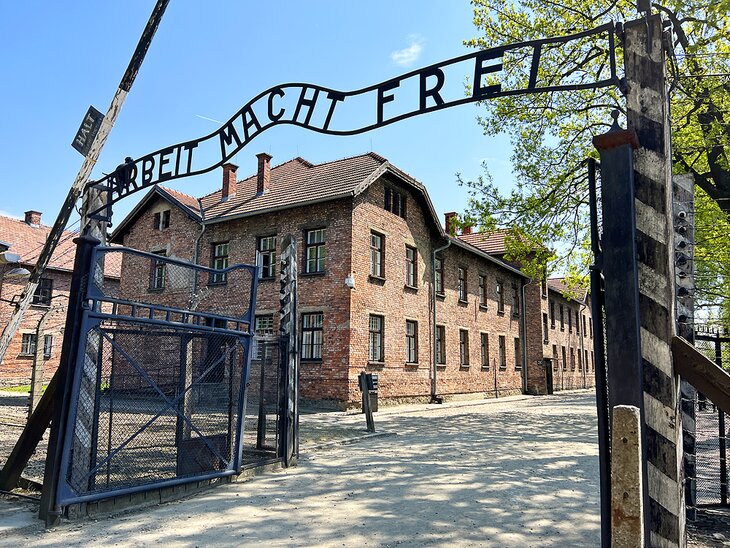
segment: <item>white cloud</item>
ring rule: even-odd
[[[415,63],[419,58],[423,49],[423,39],[418,35],[409,35],[410,45],[403,49],[391,52],[390,56],[393,63],[399,66],[408,67]]]

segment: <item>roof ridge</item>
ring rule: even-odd
[[[378,161],[382,163],[389,162],[386,158],[370,150],[369,152],[352,155],[337,159],[331,160],[317,164],[314,164],[315,167],[319,167],[325,165],[361,157],[369,156]]]
[[[197,201],[199,199],[191,195],[175,189],[161,185],[155,185],[162,189],[168,192],[179,194]]]

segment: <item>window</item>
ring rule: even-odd
[[[564,318],[564,308],[563,304],[560,304],[559,308],[560,320],[561,328],[560,326],[561,331],[565,331]]]
[[[277,241],[276,236],[257,237],[257,246],[256,263],[259,269],[259,277],[265,279],[274,278],[277,271]]]
[[[563,371],[566,371],[567,369],[566,346],[562,346],[561,348],[562,366]]]
[[[515,369],[521,369],[522,365],[521,360],[521,350],[520,339],[516,337],[514,340],[514,349],[515,365]]]
[[[571,310],[568,307],[567,311],[568,321],[568,325],[569,333],[572,333],[573,329],[572,314]]]
[[[218,270],[227,268],[229,264],[229,258],[228,254],[229,242],[213,243],[212,246],[212,250],[211,267]],[[217,272],[215,273],[211,273],[209,283],[212,284],[225,284],[227,281],[227,273],[223,272]]]
[[[369,361],[374,362],[384,362],[384,317],[377,315],[369,315]]]
[[[418,325],[416,321],[406,320],[406,363],[418,363]]]
[[[326,228],[305,231],[305,255],[306,259],[305,268],[305,273],[320,273],[324,272],[325,265],[326,251],[325,245],[326,241]]]
[[[583,368],[582,354],[580,350],[578,350],[577,353],[578,366],[578,370],[582,372]]]
[[[590,334],[590,338],[593,338],[593,325],[592,318],[589,318],[589,324]]]
[[[583,329],[584,337],[587,333],[586,324],[586,316],[584,315],[582,317]]]
[[[585,350],[584,353],[584,362],[586,371],[589,371],[589,361],[588,350]]]
[[[506,340],[505,336],[499,335],[499,365],[500,369],[506,369]]]
[[[575,311],[575,320],[576,334],[580,335],[580,321],[579,312],[577,311]]]
[[[461,329],[459,330],[460,354],[460,367],[469,367],[469,343],[468,330]]]
[[[512,284],[512,316],[519,316],[519,309],[520,305],[519,290],[517,284]]]
[[[155,290],[161,290],[165,288],[166,270],[166,264],[164,261],[157,259],[153,259],[152,264],[150,285],[150,289]],[[162,257],[166,256],[166,251],[158,251],[152,253]]]
[[[253,355],[255,359],[263,359],[265,356],[265,346],[261,341],[266,338],[274,335],[274,321],[273,314],[269,314],[265,315],[259,315],[255,316],[254,328],[255,338],[255,349]]]
[[[322,356],[323,332],[323,313],[307,313],[302,315],[302,341],[301,360],[321,360]]]
[[[406,217],[406,196],[400,192],[386,187],[384,201],[384,209],[393,213],[405,219]]]
[[[458,267],[458,297],[459,301],[463,302],[467,302],[467,269],[463,267]]]
[[[443,267],[444,265],[443,258],[436,258],[434,263],[435,281],[435,293],[438,295],[444,295],[444,290]]]
[[[544,343],[547,343],[549,340],[548,319],[548,315],[547,312],[542,314],[543,332],[543,337]]]
[[[543,297],[547,297],[548,293],[547,279],[544,276],[541,281],[541,296]]]
[[[406,245],[406,277],[405,284],[410,287],[417,287],[417,249]]]
[[[437,324],[436,329],[435,339],[436,345],[436,363],[442,365],[446,363],[445,358],[445,327]]]
[[[553,370],[557,372],[558,366],[558,356],[557,345],[553,345],[552,347],[553,363]]]
[[[52,355],[53,343],[53,335],[44,335],[44,346],[43,357],[48,360]]]
[[[574,371],[576,367],[575,360],[575,353],[574,348],[570,347],[570,367],[571,371]]]
[[[31,333],[22,333],[21,348],[20,354],[28,356],[35,354],[36,348],[36,339],[35,334]]]
[[[481,307],[487,307],[487,301],[486,280],[486,276],[480,274],[479,279],[479,303]]]
[[[480,333],[480,349],[481,363],[481,367],[485,369],[489,369],[489,350],[488,333]]]
[[[154,214],[154,229],[159,230],[163,230],[170,227],[170,217],[171,211],[168,209]]]
[[[33,296],[32,303],[33,305],[50,306],[51,304],[53,289],[53,280],[49,278],[40,278],[36,289]]]
[[[504,313],[504,289],[502,281],[497,281],[496,287],[497,299],[497,311],[500,313]]]
[[[550,301],[549,305],[550,315],[550,319],[551,329],[555,329],[555,305],[554,301]]]
[[[384,236],[375,232],[371,232],[370,241],[370,275],[377,278],[384,278]]]
[[[595,365],[594,356],[594,352],[592,351],[590,352],[591,360],[591,367],[592,371],[595,371]]]

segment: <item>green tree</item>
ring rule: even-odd
[[[478,120],[487,136],[505,132],[512,138],[514,186],[510,192],[501,192],[490,176],[487,164],[484,175],[473,181],[460,181],[470,188],[471,200],[466,216],[488,230],[513,226],[516,236],[508,244],[513,258],[526,261],[524,241],[550,241],[557,250],[552,257],[552,269],[566,271],[577,281],[589,258],[587,213],[588,193],[585,158],[596,155],[591,143],[592,136],[609,130],[612,110],[625,114],[621,93],[615,86],[601,89],[510,96],[482,101],[483,113]],[[726,149],[730,131],[730,61],[729,2],[664,0],[652,6],[672,24],[674,54],[669,61],[675,173],[693,173],[698,190],[697,237],[699,297],[715,302],[726,297],[730,263],[727,239],[717,235],[730,229],[730,166]],[[509,3],[496,0],[472,0],[478,36],[465,42],[469,47],[482,48],[534,39],[571,34],[596,27],[608,21],[628,21],[639,17],[635,2],[624,0],[515,0]],[[601,44],[579,44],[560,55],[545,56],[538,76],[545,83],[581,74],[606,74]],[[506,60],[500,79],[509,85],[525,75],[509,71],[525,60]],[[711,227],[719,233],[714,236],[703,232]]]

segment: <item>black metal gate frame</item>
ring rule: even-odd
[[[236,337],[246,353],[240,384],[237,411],[236,444],[232,459],[226,470],[147,483],[84,495],[77,495],[68,481],[77,411],[77,406],[71,405],[66,423],[62,427],[64,432],[61,462],[56,493],[56,505],[63,506],[189,483],[236,475],[242,471],[243,431],[245,423],[246,389],[250,370],[251,354],[250,350],[253,339],[253,316],[255,312],[258,279],[256,266],[244,264],[235,265],[219,270],[129,248],[98,246],[91,251],[91,269],[88,274],[85,295],[76,297],[81,301],[82,312],[77,355],[73,357],[73,376],[70,402],[77,402],[79,395],[87,334],[106,320],[119,320],[170,328],[176,328],[201,332],[213,332]],[[251,272],[251,287],[248,310],[240,317],[231,317],[133,301],[108,296],[93,282],[95,269],[100,267],[99,257],[110,252],[131,254],[209,274],[226,274],[236,270],[245,270]],[[147,427],[166,411],[173,408],[199,380],[195,381],[173,399],[167,396],[140,366],[105,333],[101,331],[101,336],[106,338],[116,350],[120,351],[149,385],[164,399],[165,407],[143,425],[112,453],[92,468],[87,474],[88,478],[102,467]],[[196,432],[211,451],[225,462],[217,450],[183,413],[182,418],[192,430]],[[205,320],[220,320],[226,322],[226,328],[205,325]],[[225,354],[208,367],[206,371],[211,369],[226,358]],[[120,305],[130,308],[130,314],[119,314]],[[155,318],[155,312],[164,313],[166,320],[160,320]],[[111,306],[111,312],[103,312],[102,304]],[[146,316],[139,315],[139,309],[149,310]],[[181,321],[171,321],[173,315],[178,315]]]

